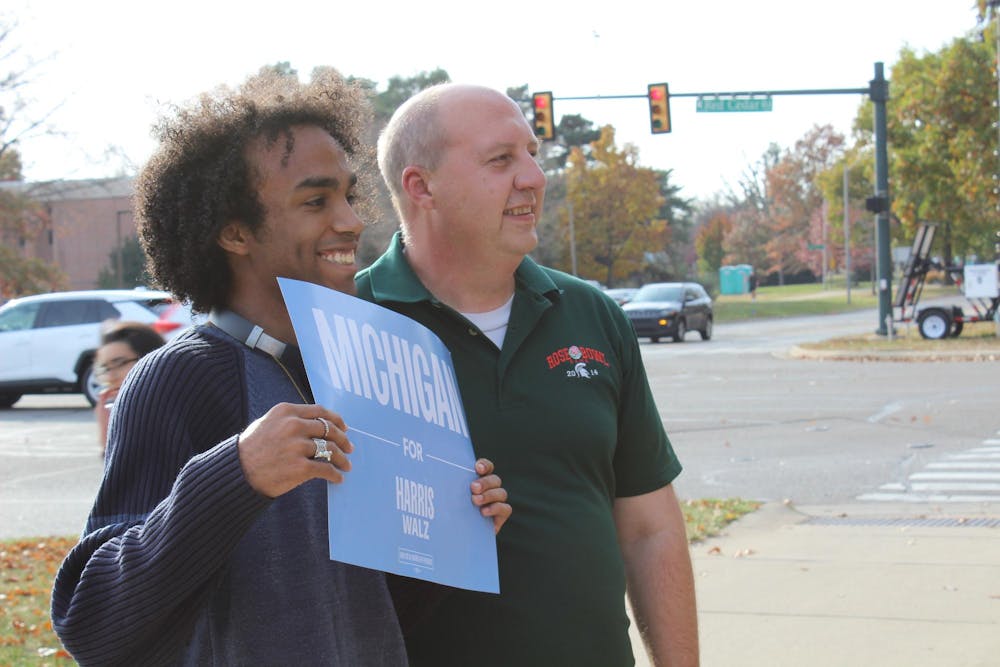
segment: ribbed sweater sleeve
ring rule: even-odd
[[[222,572],[232,550],[270,500],[256,493],[247,483],[238,458],[237,437],[247,421],[245,381],[236,349],[199,334],[191,334],[143,359],[122,388],[109,435],[109,462],[82,539],[66,558],[56,577],[52,602],[52,624],[67,649],[80,664],[158,664],[175,660],[179,647],[186,642],[203,602]]]

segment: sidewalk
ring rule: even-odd
[[[771,503],[730,526],[725,535],[691,545],[698,597],[702,667],[865,667],[869,666],[952,667],[1000,665],[1000,508],[985,506],[942,507],[931,505],[858,504],[840,507],[790,507]],[[636,655],[639,667],[648,666],[645,655]]]

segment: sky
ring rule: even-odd
[[[869,103],[864,95],[775,96],[771,112],[698,113],[693,96],[671,99],[672,133],[651,135],[646,98],[572,101],[560,97],[645,95],[647,83],[666,82],[673,94],[771,90],[867,88],[877,62],[884,62],[887,79],[902,47],[931,53],[977,28],[975,0],[843,0],[821,3],[804,0],[617,0],[611,3],[588,0],[487,3],[456,0],[329,2],[119,1],[5,0],[0,16],[17,21],[10,41],[20,49],[1,65],[21,57],[36,60],[30,85],[22,92],[36,115],[49,112],[48,122],[59,134],[28,139],[19,146],[28,180],[94,178],[134,172],[156,148],[148,130],[166,105],[184,102],[220,84],[237,85],[263,65],[287,60],[304,78],[317,65],[334,66],[344,74],[372,79],[383,91],[389,78],[444,68],[454,81],[483,84],[502,90],[527,83],[530,91],[553,91],[555,115],[580,114],[599,125],[614,124],[619,145],[628,142],[638,146],[640,165],[673,171],[671,179],[685,197],[705,198],[732,188],[773,142],[788,149],[813,126],[829,124],[847,136],[860,105]]]

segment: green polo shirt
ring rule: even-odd
[[[359,296],[408,316],[433,330],[451,351],[476,455],[492,459],[508,493],[514,513],[498,535],[500,595],[455,590],[406,640],[413,666],[478,665],[488,666],[589,665],[608,667],[634,664],[624,601],[625,575],[612,512],[615,498],[649,493],[670,483],[682,470],[670,445],[649,388],[637,341],[628,319],[614,301],[574,277],[539,266],[527,257],[516,271],[516,290],[506,337],[500,350],[463,316],[434,298],[417,278],[405,258],[398,232],[385,254],[356,277]]]

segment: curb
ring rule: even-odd
[[[957,361],[980,362],[993,362],[1000,361],[1000,354],[993,351],[892,351],[888,350],[880,351],[863,352],[844,350],[815,350],[794,346],[789,349],[787,354],[789,358],[836,361],[877,361],[900,362],[944,362]]]
[[[907,521],[917,522],[954,520],[954,526],[968,525],[972,526],[985,520],[995,523],[1000,520],[1000,507],[990,503],[963,503],[951,505],[929,504],[916,505],[899,503],[872,504],[862,503],[831,505],[798,505],[791,501],[770,501],[764,503],[756,510],[740,517],[726,526],[717,534],[691,544],[692,549],[704,545],[713,546],[719,541],[745,537],[747,532],[772,532],[803,525],[840,525],[864,528],[866,522],[905,525]]]

